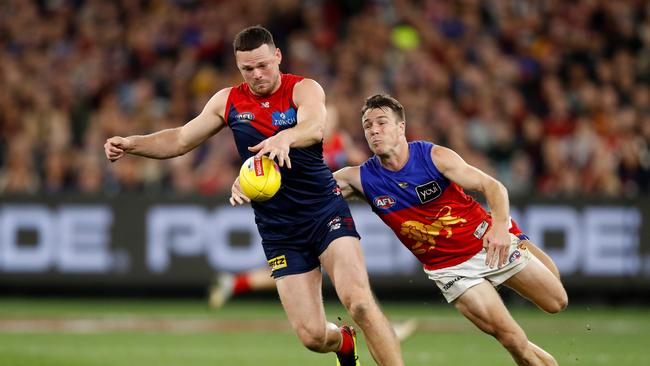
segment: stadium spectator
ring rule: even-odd
[[[0,166],[6,191],[27,193],[83,190],[80,175],[71,173],[72,164],[63,164],[57,174],[66,177],[62,188],[54,188],[45,158],[54,146],[72,162],[99,147],[95,143],[115,134],[147,133],[161,128],[157,121],[164,119],[176,124],[197,114],[216,83],[235,83],[240,77],[230,69],[233,61],[227,45],[236,31],[249,23],[272,24],[279,43],[292,56],[285,72],[303,72],[321,80],[334,108],[339,111],[339,128],[362,151],[367,151],[353,111],[364,95],[385,91],[396,96],[411,113],[412,137],[440,141],[462,153],[468,160],[510,184],[514,167],[522,161],[531,162],[530,184],[519,185],[512,193],[554,196],[647,195],[650,191],[650,126],[650,10],[644,2],[634,0],[608,1],[538,2],[533,0],[480,2],[394,1],[324,2],[280,1],[261,8],[252,0],[211,2],[205,1],[110,2],[92,1],[31,1],[0,1]],[[96,168],[105,182],[100,191],[109,192],[168,186],[174,168],[168,163],[135,161],[130,184],[119,181],[125,176],[102,163]],[[213,160],[229,161],[231,150],[212,144],[190,161],[194,176],[182,191],[203,194],[228,193],[229,185],[221,183],[200,167]],[[543,153],[546,139],[558,139],[553,146],[564,146],[556,157]],[[559,158],[564,168],[551,173],[549,158]],[[29,156],[10,157],[14,142]],[[597,147],[603,147],[610,161],[600,164]],[[575,184],[576,177],[590,177],[589,185]],[[541,133],[531,140],[531,122]],[[29,171],[21,173],[16,159]],[[231,162],[232,176],[239,167]],[[580,144],[579,156],[571,146]]]

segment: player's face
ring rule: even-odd
[[[399,120],[396,114],[390,108],[377,108],[367,110],[362,117],[362,125],[367,142],[372,152],[378,155],[384,155],[396,150],[397,146],[404,137],[405,126],[405,122]]]
[[[246,82],[254,94],[262,96],[269,95],[279,88],[280,82],[280,78],[279,65],[281,61],[281,55],[280,50],[275,47],[264,44],[259,47],[250,51],[237,51],[235,55],[237,66]]]

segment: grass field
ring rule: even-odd
[[[70,300],[0,298],[0,366],[96,366],[113,365],[197,366],[201,365],[272,366],[288,365],[331,366],[335,364],[334,356],[314,354],[304,349],[288,327],[280,305],[275,302],[234,301],[218,312],[210,312],[201,300]],[[594,308],[572,304],[566,312],[553,316],[544,314],[531,307],[513,307],[512,312],[533,341],[555,355],[561,365],[606,365],[629,366],[650,365],[650,310],[646,308]],[[512,360],[496,341],[475,329],[449,306],[407,303],[384,303],[383,307],[391,319],[397,320],[415,317],[420,321],[419,330],[402,345],[406,365],[513,365]],[[344,321],[349,318],[339,305],[327,305],[328,316],[333,320],[340,315]],[[361,360],[364,365],[374,365],[360,336]]]

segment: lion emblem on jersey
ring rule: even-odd
[[[452,210],[450,206],[444,206],[439,211],[437,215],[430,224],[414,220],[404,221],[401,226],[401,234],[417,242],[409,248],[416,255],[425,253],[435,247],[436,243],[436,238],[444,232],[445,238],[450,238],[453,234],[451,226],[467,222],[467,220],[461,217],[452,216]]]

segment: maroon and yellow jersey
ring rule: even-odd
[[[374,212],[391,228],[401,241],[423,264],[426,269],[431,270],[454,266],[467,260],[482,250],[482,238],[491,223],[491,217],[479,203],[464,192],[462,188],[442,175],[431,159],[432,143],[421,141],[409,142],[409,159],[404,167],[396,172],[385,169],[375,155],[361,166],[360,173],[363,191]],[[511,232],[519,235],[519,230],[514,222]]]

